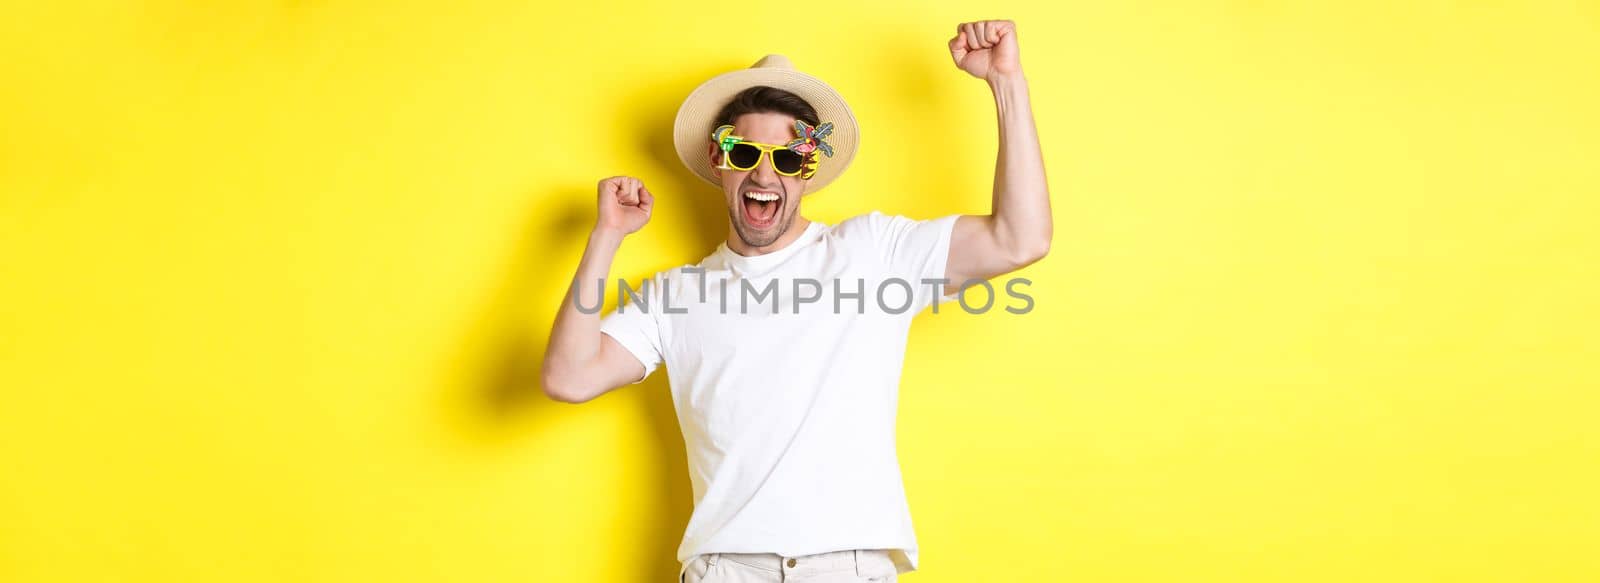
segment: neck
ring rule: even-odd
[[[777,239],[769,245],[757,247],[746,244],[738,235],[731,225],[730,226],[726,244],[731,251],[742,256],[754,256],[768,254],[784,248],[791,244],[801,236],[808,228],[812,222],[802,216],[796,216],[793,224]]]

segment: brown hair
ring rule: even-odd
[[[801,97],[791,92],[773,87],[757,85],[746,89],[737,94],[718,113],[713,127],[734,124],[738,117],[747,113],[778,113],[790,115],[813,126],[819,125],[818,116],[814,108]]]

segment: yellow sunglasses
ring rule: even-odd
[[[775,172],[784,176],[799,176],[803,179],[810,179],[815,172],[818,165],[814,155],[809,155],[792,149],[786,145],[769,144],[745,140],[743,137],[732,135],[733,125],[723,125],[715,129],[711,137],[723,152],[722,163],[718,168],[745,171],[754,170],[765,157]]]
[[[776,173],[786,176],[796,176],[804,170],[805,155],[791,149],[786,146],[747,141],[740,141],[724,152],[723,161],[725,167],[741,171],[750,171],[758,166],[763,158],[767,158]]]

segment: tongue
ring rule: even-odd
[[[777,211],[778,201],[758,201],[747,198],[745,200],[745,208],[747,216],[752,222],[764,224],[771,222]]]

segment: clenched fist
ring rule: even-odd
[[[991,81],[1001,77],[1021,74],[1021,69],[1015,24],[1009,20],[987,20],[958,24],[956,35],[948,43],[952,58],[958,67],[975,77]]]
[[[616,176],[601,180],[598,185],[598,214],[596,228],[625,235],[638,231],[648,222],[653,207],[654,197],[639,179],[625,176]]]

